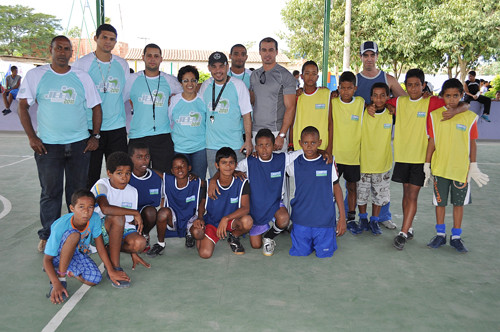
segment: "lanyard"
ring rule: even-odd
[[[215,87],[216,83],[215,80],[214,80],[212,88],[212,114],[210,117],[211,122],[213,123],[215,119],[214,116],[215,110],[218,104],[222,94],[226,86],[228,81],[229,81],[229,77],[228,76],[225,82],[222,87],[222,88],[218,94],[217,99],[215,99]]]
[[[111,65],[112,57],[112,55],[111,55],[107,71],[106,76],[104,76],[101,69],[100,62],[95,53],[94,51],[94,56],[96,57],[96,61],[98,65],[99,70],[101,74],[103,85],[103,92],[106,93],[107,91],[108,83],[107,81]]]
[[[158,82],[156,92],[154,98],[149,86],[147,76],[146,78],[145,70],[144,72],[144,76],[145,80],[150,96],[153,103],[152,107],[153,111],[153,119],[154,123],[153,128],[154,132],[156,130],[155,121],[155,104],[159,91],[160,82],[161,76],[159,73],[158,78]]]

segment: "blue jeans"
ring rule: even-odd
[[[65,196],[68,209],[71,202],[71,197],[74,191],[85,188],[87,180],[90,158],[90,152],[83,153],[87,144],[87,139],[69,144],[44,144],[48,154],[39,155],[35,152],[35,159],[37,166],[39,179],[41,187],[40,206],[40,218],[42,226],[38,233],[40,239],[49,239],[51,224],[61,216],[61,209],[64,181],[64,177],[66,178],[65,187]]]
[[[207,160],[206,149],[202,149],[202,150],[192,153],[182,153],[176,152],[176,154],[181,154],[185,155],[188,159],[191,166],[192,167],[191,172],[196,175],[201,179],[204,180],[206,179],[207,167]]]

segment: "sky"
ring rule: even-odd
[[[230,47],[237,43],[247,44],[252,41],[257,44],[262,38],[270,36],[278,40],[280,50],[288,50],[286,43],[278,38],[277,33],[287,31],[281,19],[281,9],[286,5],[286,0],[254,0],[250,1],[234,0],[148,0],[144,2],[135,0],[105,0],[105,16],[111,18],[111,24],[118,30],[118,40],[128,43],[130,48],[137,47],[141,48],[148,43],[157,43],[161,48],[174,49],[188,49],[229,51]],[[82,27],[84,37],[91,34],[95,29],[95,20],[96,0],[91,0],[0,0],[2,5],[14,5],[18,4],[31,7],[34,11],[53,15],[60,19],[64,31],[75,26]],[[257,51],[257,45],[249,50]],[[91,10],[94,20],[90,14]]]

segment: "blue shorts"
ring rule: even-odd
[[[316,253],[316,257],[321,258],[332,257],[334,252],[337,248],[335,228],[331,227],[324,228],[320,227],[310,227],[294,224],[291,232],[292,246],[289,252],[290,256],[309,256],[314,250]]]
[[[8,93],[12,95],[14,100],[16,99],[19,89],[14,89],[10,91],[10,92]]]
[[[76,276],[81,276],[85,280],[92,283],[97,284],[101,281],[102,277],[101,273],[99,269],[96,264],[89,256],[82,253],[76,248],[71,261],[68,267],[67,271],[72,273]],[[59,246],[58,251],[58,256],[54,257],[53,262],[54,267],[58,270],[60,259],[60,254],[62,247],[70,234],[75,233],[80,233],[75,229],[71,229],[64,233]]]

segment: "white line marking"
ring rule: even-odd
[[[63,306],[49,322],[43,329],[42,332],[51,332],[55,331],[60,325],[66,317],[78,303],[82,299],[85,294],[91,287],[87,285],[83,284],[66,302]],[[104,271],[104,266],[102,262],[99,268],[101,275]]]
[[[1,212],[0,213],[0,219],[1,219],[5,216],[10,212],[12,207],[11,203],[8,199],[1,195],[0,196],[0,200],[2,203],[4,207],[3,211]]]
[[[30,155],[0,155],[0,157],[10,157],[23,158],[30,157]]]
[[[21,160],[8,164],[0,166],[0,168],[4,168],[5,167],[14,165],[33,158],[35,157],[31,156],[26,158],[25,158]]]

